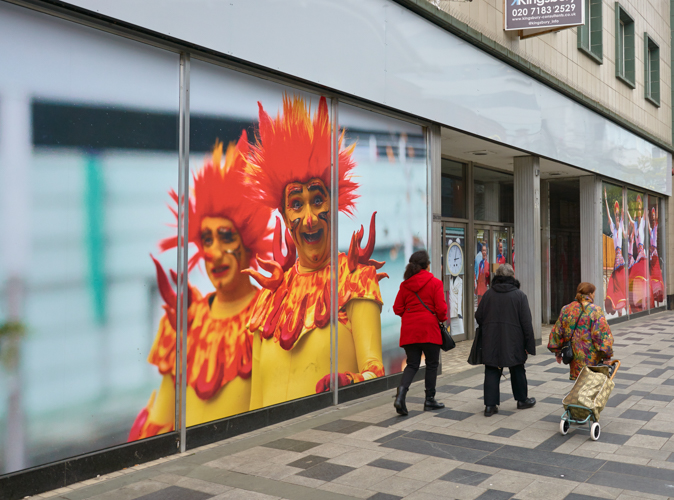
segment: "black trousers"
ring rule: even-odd
[[[484,400],[485,406],[498,406],[500,403],[500,391],[499,384],[503,368],[499,368],[490,366],[485,366],[484,393]],[[523,401],[527,399],[528,395],[528,389],[525,369],[523,363],[509,368],[513,395],[516,401]]]
[[[440,345],[427,343],[419,343],[404,346],[407,357],[407,364],[403,373],[401,384],[404,388],[409,388],[420,366],[422,352],[425,356],[426,369],[425,376],[425,387],[430,396],[434,396],[440,355]]]

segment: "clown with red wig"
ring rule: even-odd
[[[369,259],[374,249],[375,231],[373,214],[366,248],[361,248],[364,230],[354,233],[348,254],[340,253],[336,263],[331,262],[331,128],[326,100],[322,97],[312,119],[304,99],[285,95],[282,110],[275,118],[270,117],[259,103],[259,134],[248,159],[250,175],[262,205],[279,211],[284,221],[286,254],[282,253],[280,221],[278,217],[274,241],[274,260],[258,260],[261,266],[272,274],[269,278],[253,270],[248,271],[264,288],[253,312],[249,328],[254,334],[251,409],[268,406],[330,389],[331,351],[331,271],[334,264],[338,273],[338,382],[341,386],[383,376],[380,313],[383,304],[378,282],[385,275],[376,272],[384,264]],[[355,164],[352,159],[353,146],[344,149],[340,138],[338,158],[339,210],[348,215],[354,214],[357,184],[351,178]]]
[[[188,306],[186,424],[190,426],[248,411],[250,404],[253,335],[246,329],[259,291],[242,270],[256,263],[255,257],[266,257],[271,249],[269,222],[271,209],[258,205],[245,196],[250,191],[245,173],[246,163],[243,156],[249,151],[245,131],[238,144],[229,144],[222,165],[223,145],[217,142],[211,158],[194,177],[192,194],[189,205],[189,240],[198,250],[189,261],[190,269],[203,259],[207,274],[216,291],[202,297],[196,289],[189,287]],[[174,430],[175,406],[176,327],[176,295],[159,263],[154,259],[160,292],[165,302],[165,315],[160,322],[159,329],[147,361],[156,366],[163,377],[158,394],[153,393],[147,406],[138,415],[129,436],[130,441]],[[160,250],[177,247],[178,239],[174,237],[160,242]],[[177,204],[179,198],[172,190],[171,195]]]
[[[607,194],[605,188],[605,202],[607,211],[607,215],[612,235],[614,246],[614,269],[609,279],[606,291],[605,304],[605,309],[608,314],[614,314],[617,312],[620,317],[626,311],[627,299],[625,289],[626,272],[625,267],[625,261],[622,252],[622,248],[624,232],[624,221],[620,211],[620,207],[617,199],[614,204],[614,218],[612,219],[610,213]]]

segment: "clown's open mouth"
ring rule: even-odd
[[[316,231],[311,233],[307,232],[302,232],[301,235],[304,240],[309,244],[315,244],[322,240],[323,233],[323,229],[319,229]]]
[[[222,275],[229,271],[230,267],[229,265],[220,265],[222,266],[213,267],[211,271],[212,274],[217,276],[218,275]]]

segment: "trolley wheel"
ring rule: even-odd
[[[598,422],[594,422],[591,424],[590,431],[591,438],[594,442],[598,440],[601,434],[601,428],[599,423]]]
[[[567,435],[570,427],[569,421],[563,419],[560,421],[559,430],[560,434],[564,436]]]

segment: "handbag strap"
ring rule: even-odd
[[[419,293],[413,292],[424,307],[435,316],[437,320],[437,316],[436,313],[431,310],[423,301],[418,294]]]

